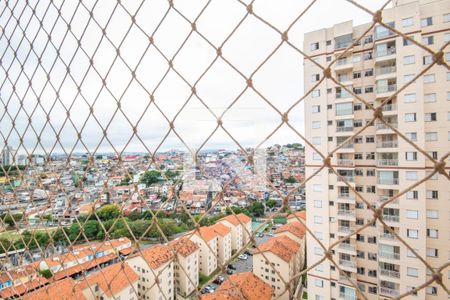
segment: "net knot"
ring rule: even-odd
[[[380,106],[376,108],[373,114],[373,115],[375,119],[380,119],[380,121],[383,117],[382,106]]]
[[[444,56],[442,50],[438,52],[433,54],[432,58],[433,60],[436,64],[441,65],[444,63],[444,59],[443,58]]]
[[[331,70],[328,66],[328,68],[324,69],[323,74],[324,77],[328,79],[332,78],[331,77]]]
[[[283,112],[282,118],[282,122],[285,123],[289,122],[289,117],[287,112],[285,112],[284,114]]]
[[[383,11],[379,10],[375,12],[373,16],[373,22],[376,23],[380,23],[382,20],[382,12]]]
[[[446,165],[445,161],[439,161],[437,162],[436,162],[434,167],[435,171],[439,173],[444,174],[446,173],[445,169],[445,165]]]

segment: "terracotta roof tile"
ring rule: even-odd
[[[225,220],[236,226],[242,224],[240,223],[245,224],[251,222],[251,218],[246,215],[242,213],[236,215],[229,215],[220,219],[219,222],[223,220]]]
[[[225,236],[231,232],[231,229],[227,227],[221,223],[217,223],[215,224],[210,226],[210,228],[218,234],[222,236]]]
[[[291,219],[296,217],[300,218],[304,220],[306,220],[306,211],[304,210],[305,211],[300,211],[293,214],[290,214],[288,217],[288,219]]]
[[[134,283],[139,280],[139,275],[137,275],[127,263],[118,263],[100,270],[90,275],[80,282],[79,288],[83,290],[88,288],[87,293],[91,293],[94,289],[95,285],[98,285],[104,295],[111,297],[115,295],[124,289],[130,286],[130,283]]]
[[[245,272],[243,273],[237,273],[232,275],[218,288],[216,292],[209,294],[201,296],[201,300],[211,300],[215,299],[220,300],[238,300],[242,299],[249,300],[269,300],[272,298],[273,288],[269,285],[250,272]]]
[[[53,279],[58,280],[86,270],[88,270],[95,267],[100,264],[111,261],[112,260],[118,257],[114,254],[113,253],[97,258],[95,257],[94,256],[92,260],[79,264],[73,266],[62,270],[55,273],[53,277]]]
[[[217,233],[209,227],[204,226],[202,227],[201,227],[197,230],[194,231],[197,236],[201,237],[204,241],[208,242],[217,237]]]
[[[146,260],[149,265],[152,269],[156,269],[174,258],[174,256],[172,252],[168,246],[157,245],[152,247],[141,251],[142,255],[141,255],[144,260]]]
[[[172,241],[168,244],[172,251],[176,252],[176,253],[186,257],[190,255],[195,252],[198,248],[198,247],[194,242],[190,240],[185,237],[183,237]]]
[[[289,262],[292,258],[298,251],[301,246],[296,242],[290,238],[286,236],[277,236],[279,237],[274,237],[270,239],[264,243],[258,246],[257,250],[256,250],[254,254],[268,251],[271,252],[287,262]]]
[[[288,223],[284,225],[276,230],[275,229],[275,233],[279,233],[288,231],[289,232],[298,237],[304,237],[306,233],[306,226],[301,223],[297,221],[298,222],[294,222]]]
[[[67,278],[62,280],[53,282],[53,283],[23,296],[22,300],[53,300],[57,299],[72,300],[85,300],[85,297],[75,282],[72,278]]]
[[[40,276],[37,278],[22,284],[17,285],[6,288],[0,290],[0,298],[5,299],[12,297],[16,297],[32,291],[47,284],[48,280],[44,277]]]

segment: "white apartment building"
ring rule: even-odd
[[[168,246],[157,245],[140,251],[140,254],[126,260],[130,266],[139,276],[139,280],[137,285],[138,299],[146,299],[150,300],[157,299],[166,299],[170,300],[174,299],[174,262],[173,264],[174,254]]]
[[[210,227],[213,231],[217,233],[218,245],[218,263],[219,265],[223,265],[227,263],[227,261],[231,258],[232,254],[232,236],[231,229],[227,227],[221,223],[217,223],[215,224],[210,226]]]
[[[332,156],[331,165],[375,208],[428,175],[433,169],[433,163],[389,128],[378,120],[345,145]],[[384,27],[376,24],[344,57],[340,57],[331,68],[332,75],[356,94],[376,107],[411,80],[433,61],[430,53]],[[430,279],[430,273],[414,254],[378,223],[333,248],[334,259],[368,299],[389,299],[400,295]],[[436,65],[385,104],[382,111],[385,120],[437,160],[450,150],[450,73],[445,67]],[[442,174],[436,174],[430,180],[415,187],[400,198],[384,207],[382,213],[388,225],[435,268],[442,265],[449,260],[448,231],[450,204],[449,200],[450,184]],[[307,224],[317,238],[326,246],[366,224],[374,216],[371,210],[334,174],[325,169],[306,183]],[[375,113],[331,80],[325,79],[305,100],[305,136],[322,153],[326,155],[372,119]],[[450,40],[450,2],[443,0],[399,0],[382,12],[383,21],[417,41],[436,51]],[[342,54],[345,48],[362,35],[372,24],[356,25],[349,21],[305,34],[303,50],[321,65],[326,65]],[[327,261],[308,272],[308,296],[312,299],[354,299],[361,298],[343,274]],[[311,89],[323,76],[321,70],[310,61],[304,60],[305,91]],[[434,283],[407,299],[447,299],[447,293],[439,286]],[[315,172],[323,163],[321,158],[311,147],[306,146],[306,178]],[[315,240],[307,233],[307,260],[310,265],[322,258],[324,253]],[[444,285],[450,286],[449,274],[446,270],[443,279]],[[443,57],[446,62],[450,61],[450,50],[447,46]],[[448,159],[446,171],[450,171]]]
[[[172,241],[168,243],[170,248],[176,256],[174,268],[174,283],[176,295],[180,295],[183,300],[195,290],[199,283],[199,247],[192,241],[184,237]]]
[[[218,242],[217,233],[208,227],[203,226],[194,232],[190,238],[199,248],[199,272],[206,276],[210,275],[216,270],[218,266],[218,262],[217,258],[218,254]]]
[[[239,250],[249,241],[252,230],[252,225],[251,218],[242,213],[235,215],[229,215],[219,220],[218,223],[221,223],[230,229],[232,234],[232,250]]]

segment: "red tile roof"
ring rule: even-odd
[[[270,239],[264,243],[258,246],[255,252],[255,254],[263,252],[271,252],[287,262],[289,262],[296,253],[298,253],[300,246],[297,242],[286,236],[277,236],[279,237],[274,237]]]
[[[80,282],[79,286],[82,291],[86,289],[87,293],[93,293],[95,285],[98,285],[104,295],[111,297],[115,295],[132,284],[138,281],[139,277],[132,269],[127,263],[118,263],[100,270],[90,275]]]
[[[305,211],[300,211],[293,214],[290,214],[288,217],[288,219],[296,218],[296,217],[300,218],[304,220],[306,220],[306,211],[304,210]]]
[[[16,297],[32,291],[47,284],[48,280],[44,277],[40,276],[37,278],[32,280],[25,283],[13,286],[0,290],[0,298],[4,299],[12,297]]]
[[[115,258],[117,258],[116,254],[111,253],[111,254],[96,258],[95,255],[91,260],[62,270],[55,273],[53,277],[53,279],[58,280],[75,274],[95,267],[100,264],[111,261]]]
[[[248,300],[269,300],[272,298],[273,288],[269,285],[250,272],[246,272],[242,273],[237,273],[230,276],[214,293],[202,295],[200,300],[239,300],[243,299]]]
[[[306,232],[306,228],[305,225],[304,225],[298,221],[294,222],[288,223],[277,229],[274,233],[278,233],[287,232],[285,231],[292,233],[293,235],[301,238],[305,236]]]
[[[221,223],[217,223],[215,224],[210,226],[210,228],[218,234],[222,236],[225,236],[231,232],[230,228],[227,227]]]
[[[208,242],[217,237],[217,233],[209,227],[203,226],[194,231],[196,235],[200,237],[206,242]]]
[[[172,252],[168,246],[157,245],[152,247],[141,251],[142,255],[141,254],[142,257],[148,264],[152,269],[156,269],[174,258],[174,256]]]
[[[46,286],[35,291],[24,295],[22,299],[25,300],[53,300],[57,299],[72,300],[85,300],[85,297],[72,278],[65,278],[65,279],[54,282]]]
[[[242,213],[236,215],[229,215],[220,219],[219,222],[225,220],[236,226],[242,224],[240,223],[245,224],[251,222],[251,218],[246,215]]]
[[[172,241],[168,244],[172,251],[185,257],[186,257],[197,251],[198,247],[194,242],[185,237],[183,237]]]

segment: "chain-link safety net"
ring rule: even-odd
[[[1,260],[0,291],[2,298],[51,298],[150,299],[201,298],[209,285],[220,276],[230,285],[222,290],[224,299],[247,299],[250,288],[241,288],[242,282],[232,277],[229,266],[245,253],[258,253],[266,262],[265,267],[283,283],[284,290],[272,292],[275,298],[300,299],[306,273],[328,260],[340,274],[347,286],[354,288],[358,299],[368,299],[367,295],[337,259],[333,250],[376,224],[419,259],[428,275],[423,283],[409,290],[387,295],[398,300],[433,285],[448,294],[448,287],[442,282],[450,263],[437,266],[416,251],[385,219],[384,209],[411,190],[439,174],[441,182],[450,179],[446,165],[450,151],[439,148],[440,157],[431,156],[384,115],[386,109],[399,94],[433,68],[450,71],[444,59],[444,49],[450,44],[439,39],[431,46],[414,39],[383,19],[383,12],[390,0],[375,12],[352,0],[343,1],[372,16],[372,23],[325,64],[320,64],[291,39],[290,33],[315,6],[317,0],[305,2],[300,10],[289,12],[294,16],[287,27],[281,29],[274,25],[269,15],[258,12],[258,1],[234,1],[229,19],[233,26],[224,30],[221,39],[204,33],[208,27],[220,27],[219,21],[206,16],[211,8],[221,17],[219,1],[199,1],[187,11],[182,1],[165,1],[157,8],[151,7],[155,1],[52,1],[0,1],[0,68],[1,87],[0,130],[2,142],[0,243]],[[433,165],[425,176],[377,205],[372,205],[333,161],[333,156],[373,125],[385,126]],[[432,58],[417,75],[394,90],[377,106],[337,78],[334,68],[341,59],[347,57],[366,36],[372,34],[376,26],[383,26],[394,37],[400,37]],[[230,198],[240,193],[250,204],[248,190],[242,189],[242,174],[254,174],[258,154],[282,128],[288,128],[296,138],[321,157],[322,163],[312,174],[282,188],[264,174],[264,184],[269,195],[281,199],[281,204],[269,210],[264,206],[257,228],[251,228],[241,212],[249,212],[250,208],[239,208]],[[327,169],[374,214],[370,220],[325,246],[322,241],[290,205],[293,198],[314,176]],[[328,153],[323,153],[301,133],[300,127],[292,122],[311,93],[325,83],[339,88],[374,113],[371,118]],[[272,228],[274,220],[290,216],[305,227],[309,241],[314,241],[324,250],[321,259],[287,275],[273,263],[267,251],[260,249],[259,232],[266,227]],[[314,64],[320,74],[318,81],[285,109],[280,108],[275,97],[267,95],[255,79],[279,52],[287,49],[296,60]],[[264,137],[250,148],[242,142],[236,131],[229,129],[226,118],[246,97],[249,92],[259,99],[259,108],[280,119]],[[219,132],[238,149],[241,166],[228,173],[219,167],[213,177],[220,178],[220,187],[214,190],[208,180],[198,206],[190,202],[196,195],[186,193],[189,177],[193,186],[206,183],[197,178],[211,178],[211,168],[217,167],[216,161],[205,161],[204,151]],[[227,45],[247,50],[234,41],[249,21],[263,29],[253,33],[261,39],[277,37],[270,49],[254,49],[253,65],[244,71],[239,60],[227,58]],[[224,217],[241,229],[242,240],[229,255],[219,255],[217,248],[222,247],[218,238],[213,243],[210,235],[218,234]],[[234,94],[228,93],[227,104],[219,111],[209,103],[213,100],[203,91],[211,80],[220,82],[222,94],[231,88],[231,83],[220,79],[223,72],[232,73],[240,90]],[[194,136],[201,141],[193,146],[179,122],[195,102],[202,118],[212,118],[214,126],[199,125]],[[190,61],[199,44],[206,45],[210,59],[204,66],[192,60],[188,71],[182,61]],[[183,146],[183,153],[162,151],[169,140],[175,140]],[[170,18],[174,36],[160,35]],[[185,89],[184,98],[172,96],[171,89]],[[186,261],[193,252],[196,268],[192,269]],[[152,146],[146,141],[149,136],[158,141]],[[133,153],[137,144],[145,155]],[[211,273],[205,264],[214,264]],[[169,51],[168,43],[175,46]]]

